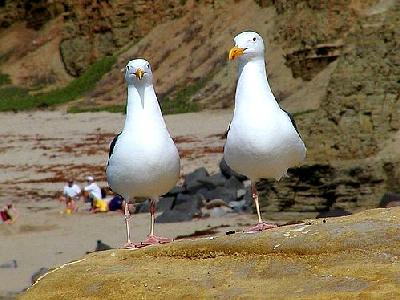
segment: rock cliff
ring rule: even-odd
[[[167,245],[150,247],[139,250],[111,250],[91,254],[79,260],[53,269],[18,299],[130,299],[143,298],[166,299],[196,298],[209,299],[213,298],[268,299],[396,299],[400,298],[399,265],[400,245],[399,229],[400,208],[370,210],[352,216],[323,220],[309,220],[304,223],[282,227],[256,234],[237,233],[233,235],[220,237],[178,241]]]

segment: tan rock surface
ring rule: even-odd
[[[210,239],[184,240],[163,246],[151,247],[140,250],[114,250],[88,255],[80,260],[55,269],[19,298],[22,299],[143,299],[149,298],[188,299],[201,298],[270,299],[400,299],[400,265],[399,261],[400,249],[400,208],[370,210],[351,216],[325,220],[313,220],[300,224],[282,227],[257,234],[238,234]]]

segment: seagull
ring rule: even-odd
[[[128,93],[125,123],[123,129],[113,140],[110,145],[109,156],[106,170],[107,180],[111,189],[125,199],[124,209],[127,241],[124,248],[138,248],[147,245],[170,242],[170,239],[154,235],[154,221],[157,201],[159,197],[174,187],[179,178],[180,168],[180,160],[178,151],[167,129],[153,86],[153,77],[150,63],[143,59],[136,59],[128,62],[124,70]],[[137,245],[130,241],[130,229],[129,225],[130,213],[128,207],[128,202],[134,202],[136,197],[150,198],[150,213],[151,217],[150,232],[146,240]]]
[[[276,227],[276,225],[264,222],[261,217],[256,182],[262,178],[274,178],[278,180],[287,175],[287,169],[301,164],[306,155],[306,148],[297,129],[293,117],[279,106],[272,92],[267,79],[264,57],[264,43],[262,37],[257,32],[242,32],[234,38],[235,46],[229,50],[229,60],[238,59],[238,79],[235,97],[235,105],[233,117],[229,127],[226,144],[224,148],[224,157],[228,165],[235,171],[248,177],[251,182],[251,190],[258,216],[258,224],[248,229],[248,232],[257,232]]]

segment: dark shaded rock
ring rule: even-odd
[[[163,197],[159,199],[156,206],[156,210],[160,212],[170,209],[173,204],[175,197]],[[150,200],[148,199],[144,201],[136,204],[136,208],[135,213],[149,213],[150,211]]]
[[[237,191],[237,198],[240,199],[244,198],[245,194],[246,196],[247,190],[244,188],[240,189]]]
[[[95,251],[103,251],[112,249],[113,248],[108,245],[104,243],[100,240],[97,240],[96,248]]]
[[[186,211],[194,209],[200,209],[202,201],[202,199],[200,195],[183,194],[179,194],[176,198],[171,208],[177,210]]]
[[[202,178],[198,180],[199,182],[203,183],[203,186],[209,189],[213,189],[219,186],[223,186],[225,185],[227,180],[225,176],[220,173],[218,173],[205,178]]]
[[[237,178],[238,180],[243,181],[247,179],[247,177],[236,172],[229,167],[226,162],[224,158],[223,158],[220,163],[219,166],[221,173],[227,178],[229,178],[233,176]]]
[[[0,268],[17,268],[17,261],[14,259],[11,260],[4,263],[0,264]]]
[[[33,274],[31,277],[31,283],[33,284],[42,276],[46,274],[49,270],[49,269],[45,267],[41,267],[39,270],[34,273]]]
[[[201,196],[201,197],[206,199],[206,195],[209,191],[210,190],[205,187],[201,188],[196,192],[196,194]]]
[[[379,205],[379,207],[383,208],[390,207],[400,206],[400,194],[395,193],[391,192],[387,192],[389,193],[385,193],[381,199]]]
[[[170,209],[172,206],[175,199],[174,197],[162,197],[164,198],[160,198],[157,204],[157,211],[162,212]]]
[[[318,214],[316,218],[320,218],[337,217],[351,215],[352,213],[342,209],[335,209],[327,211],[322,211]]]
[[[249,205],[247,204],[245,199],[244,199],[237,201],[233,201],[229,202],[229,206],[234,212],[239,213],[243,212],[248,211],[251,209],[251,205]]]
[[[243,189],[244,187],[243,183],[236,178],[236,177],[233,176],[227,180],[224,185],[224,187],[228,189],[235,190],[236,192],[236,194],[239,189]]]
[[[186,175],[185,178],[184,185],[189,193],[194,193],[205,185],[200,181],[206,179],[209,175],[207,171],[204,167],[202,167],[197,169],[191,173]]]
[[[150,200],[146,199],[145,201],[135,204],[135,213],[148,213],[150,208]]]
[[[219,199],[223,199],[224,201],[228,203],[237,199],[237,191],[235,190],[229,189],[225,187],[218,187],[213,190],[205,192],[204,195],[207,200]]]
[[[158,223],[170,223],[188,221],[192,219],[193,217],[201,215],[201,211],[202,199],[200,195],[178,194],[170,209],[164,211],[161,215],[157,217],[155,221]]]
[[[158,223],[170,223],[183,222],[192,220],[193,216],[190,215],[190,214],[183,211],[175,210],[166,210],[161,215],[156,218],[155,222]]]
[[[167,194],[166,192],[166,196],[176,196],[177,194],[186,192],[186,191],[185,187],[181,186],[177,186],[173,187]]]

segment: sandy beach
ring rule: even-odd
[[[119,114],[103,113],[67,114],[58,111],[54,112],[13,113],[1,114],[0,135],[3,141],[0,150],[0,163],[2,170],[0,177],[1,196],[0,201],[1,208],[8,202],[13,202],[21,215],[15,224],[0,224],[0,265],[16,259],[18,268],[0,268],[0,296],[19,291],[30,285],[31,275],[42,267],[50,268],[81,257],[88,251],[94,250],[98,238],[112,247],[120,247],[124,242],[124,225],[122,215],[118,213],[89,214],[82,205],[79,212],[73,215],[62,215],[63,206],[56,200],[55,194],[61,191],[68,177],[75,178],[78,184],[83,185],[86,176],[93,175],[101,186],[106,186],[104,168],[107,160],[108,146],[113,137],[123,126],[124,116]],[[205,166],[211,174],[218,171],[218,164],[221,158],[224,141],[222,136],[231,118],[232,111],[227,110],[166,116],[167,125],[178,146],[182,161],[182,176],[201,166]],[[229,230],[240,230],[255,218],[251,215],[228,214],[223,217],[200,219],[182,223],[157,224],[156,230],[159,234],[174,238],[181,235],[191,235],[197,230],[211,229],[210,235],[224,234]],[[149,214],[137,214],[132,220],[133,240],[138,241],[143,240],[148,232]]]

